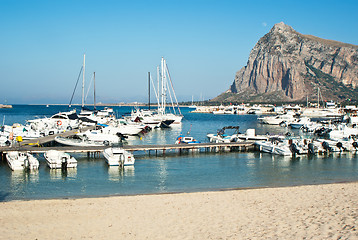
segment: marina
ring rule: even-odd
[[[193,113],[191,108],[182,107],[181,111],[184,117],[182,123],[165,129],[156,128],[140,136],[129,136],[123,143],[123,149],[134,154],[135,165],[122,167],[116,166],[109,166],[102,153],[108,146],[73,147],[51,143],[55,137],[64,134],[71,136],[80,130],[75,129],[62,133],[16,143],[13,147],[2,147],[1,152],[17,150],[30,153],[40,161],[38,170],[13,171],[8,167],[4,155],[0,164],[0,179],[2,183],[0,190],[0,201],[7,201],[19,199],[37,199],[92,196],[137,194],[202,191],[218,189],[256,187],[299,185],[357,180],[356,170],[358,158],[356,152],[335,152],[311,155],[283,156],[259,152],[252,140],[236,142],[210,142],[206,136],[210,133],[215,133],[220,129],[231,125],[240,126],[241,133],[237,136],[244,139],[259,138],[270,135],[284,135],[289,131],[294,137],[302,134],[300,129],[293,129],[276,125],[262,124],[258,122],[259,115],[244,114],[240,115],[217,115],[205,113]],[[33,119],[41,113],[49,117],[55,113],[67,111],[67,106],[14,105],[12,114],[6,113],[6,122],[25,124],[27,119]],[[56,150],[67,152],[77,160],[77,168],[57,169],[50,169],[47,165],[43,153],[49,150]],[[201,143],[179,144],[174,144],[179,136],[191,136]],[[126,113],[130,113],[133,107],[118,107],[113,107],[114,114],[120,116]]]

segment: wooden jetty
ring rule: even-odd
[[[30,140],[26,140],[22,142],[16,142],[10,147],[0,147],[0,153],[3,160],[3,154],[13,151],[21,151],[35,153],[43,153],[50,150],[55,150],[62,151],[70,153],[87,153],[88,155],[99,156],[102,151],[109,146],[88,146],[84,147],[64,146],[50,146],[54,140],[56,136],[69,137],[73,136],[78,132],[87,130],[94,129],[95,125],[81,129],[77,129],[58,134],[51,135]],[[207,152],[212,151],[218,152],[223,151],[229,151],[234,150],[243,151],[250,150],[254,148],[254,142],[250,141],[245,141],[243,142],[217,143],[207,143],[185,144],[174,144],[152,145],[123,145],[124,149],[131,152],[140,151],[151,153],[151,151],[155,151],[156,156],[158,153],[158,151],[162,151],[163,155],[168,151],[173,150],[178,150],[180,154],[182,151],[189,150],[199,150],[203,149]]]
[[[128,151],[134,152],[135,151],[144,151],[146,152],[155,151],[155,152],[162,151],[164,155],[167,150],[179,150],[179,152],[186,150],[205,149],[205,151],[224,151],[231,150],[235,149],[239,151],[243,151],[250,150],[254,148],[254,142],[250,141],[246,141],[242,142],[222,143],[207,143],[185,144],[174,144],[152,145],[123,145],[123,148]],[[94,146],[84,147],[62,146],[39,147],[28,145],[21,145],[23,146],[4,147],[0,147],[0,152],[3,154],[13,151],[24,151],[34,153],[43,153],[49,150],[55,150],[62,151],[70,153],[88,153],[99,154],[106,148],[109,146]]]

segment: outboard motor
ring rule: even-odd
[[[341,150],[345,150],[345,148],[344,148],[342,143],[340,142],[339,142],[335,145]]]
[[[314,144],[312,143],[308,143],[308,154],[314,154],[315,153]]]
[[[63,171],[67,170],[67,158],[65,157],[62,158],[61,166],[62,170],[65,170]]]
[[[322,144],[322,146],[325,150],[330,151],[332,151],[332,147],[330,147],[328,142],[324,141]]]
[[[300,152],[296,144],[294,143],[293,142],[290,146],[290,149],[293,154],[298,154]]]

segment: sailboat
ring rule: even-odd
[[[193,99],[193,95],[192,98],[192,104],[188,107],[191,108],[195,108],[196,110],[197,106],[195,104],[194,106]]]
[[[155,125],[159,127],[164,128],[170,127],[171,124],[180,124],[182,120],[183,116],[181,113],[175,93],[166,62],[163,56],[161,62],[161,67],[157,66],[157,87],[158,91],[157,92],[152,80],[152,82],[158,104],[157,113],[150,110],[136,109],[132,111],[131,116],[133,121],[140,121],[146,124]],[[171,106],[173,113],[167,113],[167,96],[169,96],[171,101]],[[175,104],[173,103],[175,99]],[[150,79],[150,73],[149,76]]]
[[[162,56],[161,63],[161,71],[158,70],[158,90],[160,85],[161,93],[161,100],[160,104],[158,101],[158,114],[168,119],[172,119],[174,120],[173,124],[177,124],[181,123],[183,116],[181,113],[172,82],[166,62],[166,61]],[[171,102],[171,108],[173,112],[174,113],[167,113],[166,111],[167,105],[166,107],[166,102],[167,94],[169,95]],[[161,81],[159,81],[159,76],[160,78]],[[174,101],[175,99],[175,103],[174,105]]]

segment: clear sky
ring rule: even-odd
[[[263,0],[259,1],[199,0],[128,0],[124,1],[58,0],[39,1],[35,0],[0,0],[0,103],[18,104],[25,103],[33,104],[42,103],[68,103],[75,85],[83,60],[83,54],[86,53],[86,92],[93,72],[96,72],[96,93],[98,102],[114,103],[119,102],[147,101],[147,75],[150,71],[154,77],[162,56],[166,59],[179,101],[191,101],[192,95],[195,100],[212,98],[227,90],[234,80],[235,72],[245,66],[251,49],[261,37],[269,31],[274,24],[282,21],[302,33],[358,45],[358,1],[303,0],[297,1],[285,1]],[[76,94],[75,103],[80,103],[81,91],[78,87]]]

